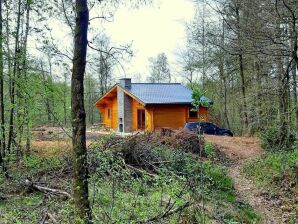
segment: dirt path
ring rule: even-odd
[[[282,219],[282,215],[281,210],[274,206],[275,202],[267,199],[263,196],[264,192],[255,186],[250,179],[245,176],[242,172],[241,169],[244,163],[261,155],[263,152],[259,145],[258,139],[251,137],[233,137],[211,136],[205,136],[206,142],[211,142],[233,163],[229,168],[229,174],[232,178],[234,183],[234,187],[238,195],[241,199],[245,201],[253,207],[262,217],[263,221],[262,223],[268,224],[279,223],[283,223]]]

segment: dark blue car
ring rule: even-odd
[[[185,124],[184,128],[194,132],[198,132],[199,130],[203,133],[211,135],[216,135],[229,136],[233,136],[233,134],[229,129],[221,128],[217,127],[215,124],[208,122],[190,122]]]

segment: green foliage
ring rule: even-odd
[[[296,170],[298,165],[298,149],[287,152],[273,153],[269,153],[245,165],[244,170],[249,176],[253,178],[255,182],[264,187],[275,187],[279,188],[283,185],[290,185],[295,184],[297,176]]]
[[[40,192],[32,190],[27,190],[27,186],[23,185],[26,178],[45,186],[58,189],[62,189],[70,192],[69,188],[71,187],[71,176],[65,175],[62,170],[67,170],[70,164],[68,158],[64,158],[58,155],[43,157],[33,151],[30,156],[26,156],[21,164],[16,167],[14,163],[9,168],[9,174],[14,178],[10,179],[6,179],[3,175],[3,173],[0,174],[0,192],[5,196],[10,195],[6,200],[0,200],[1,223],[16,223],[21,224],[34,223],[38,223],[45,212],[49,212],[55,214],[55,218],[59,219],[59,223],[72,223],[73,217],[73,212],[71,202],[60,197],[56,196],[47,196]]]
[[[55,80],[47,74],[42,74],[42,72],[35,71],[37,72],[30,72],[28,75],[28,79],[26,83],[21,79],[18,83],[19,86],[24,93],[26,97],[26,101],[29,111],[29,119],[32,125],[33,126],[49,124],[49,122],[56,123],[61,122],[63,123],[65,119],[65,115],[68,122],[70,115],[70,87],[66,83]],[[48,117],[51,117],[51,121],[49,121]],[[49,107],[50,111],[47,110]]]
[[[41,157],[34,153],[32,153],[28,156],[24,157],[23,162],[23,169],[27,171],[30,176],[32,176],[36,175],[40,172],[42,171],[45,172],[49,172],[57,170],[62,168],[65,164],[65,158],[61,158],[57,156],[50,156],[47,158]]]
[[[208,106],[208,102],[207,102],[203,100],[202,99],[203,94],[204,96],[204,92],[199,88],[201,87],[195,86],[192,89],[192,104],[195,108],[199,108],[199,106],[206,106],[204,107]]]
[[[38,223],[45,211],[45,210],[52,213],[55,213],[59,218],[60,223],[71,223],[71,219],[69,219],[72,209],[72,207],[70,203],[57,198],[53,198],[50,200],[45,201],[43,194],[39,193],[30,194],[20,197],[12,197],[8,200],[4,201],[0,201],[1,223],[14,223],[21,224],[34,223]],[[44,206],[44,203],[48,204],[46,209]]]
[[[279,126],[277,124],[273,124],[273,125],[268,127],[263,131],[262,131],[260,135],[261,143],[261,147],[267,150],[268,151],[274,151],[289,150],[293,148],[297,142],[297,138],[296,133],[295,133],[291,131],[287,131],[288,134],[284,137],[287,138],[283,141],[281,141],[281,136],[282,138],[283,133],[280,133],[286,131],[287,130],[281,130]]]
[[[206,154],[208,158],[212,159],[214,158],[216,154],[215,152],[215,148],[213,144],[211,143],[206,143],[204,146],[204,151]]]

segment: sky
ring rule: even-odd
[[[124,64],[125,70],[125,74],[119,69],[115,71],[117,77],[131,77],[137,81],[146,81],[146,79],[149,75],[149,63],[148,59],[151,57],[155,57],[162,52],[166,53],[169,61],[171,72],[172,74],[176,74],[180,67],[177,63],[177,52],[186,45],[186,40],[185,23],[191,21],[194,15],[195,11],[194,3],[189,0],[155,0],[152,5],[142,6],[137,9],[133,9],[128,7],[122,7],[116,11],[113,22],[103,24],[106,34],[111,37],[112,42],[117,45],[118,44],[132,43],[132,47],[134,54],[134,56],[129,64]],[[179,77],[173,78],[179,81]]]
[[[145,82],[150,73],[149,64],[149,58],[154,57],[163,52],[167,55],[172,76],[172,81],[177,82],[182,82],[181,76],[177,75],[182,68],[178,61],[177,53],[186,46],[186,36],[185,25],[193,19],[195,12],[195,6],[192,0],[152,0],[153,3],[149,5],[143,5],[136,8],[121,5],[114,13],[113,22],[102,22],[102,20],[93,20],[92,26],[104,32],[111,40],[111,45],[115,46],[119,46],[132,43],[133,57],[128,63],[123,62],[121,66],[114,70],[113,76],[116,79],[126,77],[131,77],[134,82]],[[45,22],[51,29],[51,35],[55,40],[60,51],[72,58],[71,48],[72,50],[71,34],[70,30],[65,22],[58,20],[55,17]],[[40,55],[38,48],[43,46],[43,42],[36,42],[35,40],[39,34],[38,32],[29,42],[29,48],[33,54]],[[54,73],[59,74],[57,79],[62,79],[61,70],[59,66],[53,67]],[[93,9],[90,12],[90,18],[99,13]],[[38,23],[42,28],[42,23],[39,22],[35,24],[36,27]],[[71,60],[67,61],[71,64]],[[92,35],[89,32],[89,37]],[[121,69],[124,68],[125,72]],[[90,48],[88,51],[92,51]]]

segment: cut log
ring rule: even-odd
[[[48,216],[47,213],[44,213],[40,220],[39,220],[38,224],[45,224],[46,221]]]
[[[51,221],[52,219],[52,222],[56,224],[57,222],[58,224],[58,222],[51,213],[47,213],[47,217],[48,216]]]
[[[27,179],[26,178],[25,183],[26,185],[31,188],[39,191],[43,193],[49,193],[57,195],[61,195],[65,196],[70,199],[72,198],[70,194],[68,192],[56,189],[48,188],[49,187],[40,186]]]

